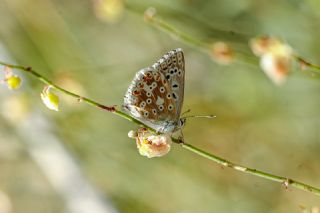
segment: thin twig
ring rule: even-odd
[[[235,170],[246,173],[266,179],[276,182],[282,183],[285,187],[291,186],[314,194],[318,196],[320,196],[320,189],[292,179],[290,178],[274,175],[266,172],[251,168],[242,166],[234,163],[227,160],[214,155],[197,148],[189,144],[182,144],[182,147],[197,154],[217,163],[225,167],[228,167]]]
[[[148,17],[150,18],[146,21],[156,28],[160,30],[186,44],[195,47],[199,48],[203,50],[209,54],[209,55],[212,54],[212,44],[207,42],[205,42],[190,35],[184,32],[179,30],[175,27],[168,23],[163,20],[155,15],[156,16]],[[254,55],[249,55],[248,53],[241,51],[237,51],[236,54],[237,58],[236,59],[247,63],[250,64],[258,65],[258,61]],[[297,55],[293,55],[293,59],[299,63],[304,66],[309,67],[315,70],[320,71],[320,65],[317,65],[310,62]],[[237,32],[233,32],[234,35],[237,35]]]
[[[314,64],[299,56],[295,55],[293,56],[295,60],[301,64],[301,66],[309,67],[314,69],[320,71],[320,65],[318,65]]]
[[[275,175],[262,171],[239,165],[217,156],[200,149],[191,145],[187,143],[182,143],[178,138],[172,138],[173,142],[181,145],[181,147],[205,158],[225,167],[226,167],[242,172],[273,181],[278,182],[282,184],[287,187],[289,186],[309,192],[315,195],[320,196],[320,189],[292,179],[290,178]],[[99,103],[88,98],[86,98],[71,92],[55,84],[51,81],[40,74],[30,67],[26,67],[15,65],[10,64],[0,61],[0,65],[8,67],[17,69],[23,71],[32,75],[42,82],[63,93],[79,100],[80,99],[84,102],[88,104],[99,108],[115,114],[139,125],[148,128],[151,132],[156,132],[155,130],[147,126],[141,122],[127,114],[117,109],[113,106],[107,106]]]

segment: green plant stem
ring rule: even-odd
[[[231,162],[227,160],[212,154],[193,146],[190,144],[183,142],[176,138],[172,138],[172,141],[177,144],[181,145],[181,147],[203,157],[216,163],[222,166],[226,167],[242,172],[246,173],[266,179],[276,182],[282,183],[286,187],[291,186],[295,188],[303,190],[314,194],[320,197],[320,189],[292,179],[275,175],[247,167],[242,166]],[[141,122],[127,114],[115,108],[115,106],[108,106],[104,105],[85,97],[76,94],[66,90],[59,86],[53,83],[53,82],[41,75],[30,67],[26,67],[15,65],[10,64],[0,61],[0,65],[16,69],[23,71],[32,75],[40,81],[65,94],[75,98],[84,102],[88,104],[99,108],[115,114],[139,125],[148,128],[151,132],[156,132],[155,130],[147,126]]]
[[[306,184],[289,178],[275,175],[255,169],[250,168],[239,165],[209,153],[202,150],[189,144],[184,143],[186,144],[182,144],[182,147],[199,155],[217,163],[225,167],[228,167],[235,170],[246,173],[266,179],[276,182],[282,183],[285,187],[291,186],[295,188],[310,192],[318,196],[320,196],[320,189]]]
[[[309,67],[314,69],[320,71],[320,65],[318,65],[314,64],[299,56],[295,55],[293,56],[295,60],[301,64],[303,66]]]
[[[147,22],[151,24],[158,29],[166,33],[184,43],[191,46],[200,48],[206,52],[210,55],[212,54],[212,44],[193,37],[186,33],[179,30],[173,26],[168,23],[164,21],[160,18],[156,16],[154,16],[149,18]],[[239,61],[245,62],[249,64],[258,65],[259,65],[259,61],[252,53],[251,55],[242,51],[236,51],[236,59]],[[313,69],[317,71],[320,71],[320,65],[317,65],[309,62],[302,58],[302,57],[296,55],[292,58],[299,63],[305,66]],[[235,36],[238,33],[232,32]]]
[[[161,19],[157,18],[152,18],[150,21],[151,24],[152,22],[154,26],[158,28],[176,38],[190,45],[207,49],[210,49],[210,44],[199,40],[175,28],[171,25]]]

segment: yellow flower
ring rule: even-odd
[[[138,131],[134,132],[135,131],[130,131],[128,135],[131,138],[135,138],[136,140],[137,147],[140,154],[140,155],[148,157],[148,158],[159,157],[166,155],[170,150],[172,141],[170,135],[168,134],[163,134],[157,135],[152,133],[146,129],[144,128],[140,128],[142,129],[138,129]]]
[[[41,98],[46,107],[50,109],[55,111],[59,111],[59,97],[50,91],[50,87],[45,87],[42,93],[41,94]]]
[[[6,77],[5,81],[7,85],[8,89],[13,90],[19,89],[21,85],[22,81],[20,77],[16,75],[10,75]]]

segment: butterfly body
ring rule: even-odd
[[[184,87],[185,67],[183,51],[179,48],[171,51],[166,54],[152,66],[140,70],[135,76],[126,93],[124,100],[124,109],[130,113],[134,117],[140,121],[153,128],[158,132],[165,133],[177,131],[183,125],[184,121],[180,119],[180,115],[183,103],[184,93]]]

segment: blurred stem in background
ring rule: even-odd
[[[181,143],[180,139],[173,138],[172,139],[173,142],[179,145],[183,148],[212,161],[217,163],[222,166],[226,167],[266,179],[283,184],[286,188],[289,186],[309,192],[314,194],[320,197],[320,189],[292,179],[290,178],[274,175],[269,173],[246,167],[239,165],[217,156],[195,147],[187,143]],[[32,75],[45,84],[61,92],[66,95],[73,97],[88,104],[113,113],[119,116],[146,128],[155,133],[157,132],[150,127],[149,127],[132,117],[115,108],[114,106],[107,106],[99,103],[90,99],[68,91],[57,85],[34,70],[30,67],[27,67],[5,63],[0,61],[0,64],[6,67],[23,71]]]
[[[213,55],[213,47],[214,42],[208,42],[200,40],[176,28],[172,25],[168,23],[156,15],[156,11],[155,8],[150,8],[145,11],[144,17],[145,21],[149,23],[156,28],[176,39],[186,44],[204,51],[211,56]],[[236,51],[236,58],[234,58],[240,62],[243,62],[254,65],[259,65],[258,59],[248,52],[243,50],[243,47],[237,48],[234,45],[233,47]],[[312,71],[320,72],[320,66],[312,63],[302,57],[298,55],[293,55],[293,59],[298,62],[302,69],[306,67],[312,68]],[[243,41],[244,35],[231,31],[226,31],[223,33],[228,34],[234,38],[240,37]],[[213,41],[218,42],[221,40],[217,38],[212,38]],[[132,10],[131,6],[128,8]],[[234,41],[230,41],[231,44]],[[216,31],[220,30],[215,29]]]

